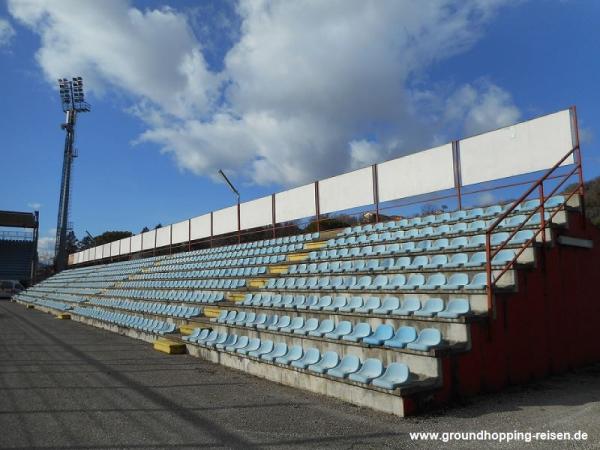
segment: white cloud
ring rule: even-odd
[[[38,255],[41,262],[45,263],[49,263],[53,261],[55,254],[55,243],[56,241],[55,236],[56,230],[51,228],[45,236],[40,236],[38,239]]]
[[[11,44],[12,40],[16,33],[10,22],[3,18],[0,18],[0,48],[7,47]]]
[[[38,211],[42,206],[42,204],[38,202],[30,202],[32,203],[28,203],[27,206],[32,209]]]
[[[209,71],[203,52],[203,44],[193,34],[188,17],[171,8],[140,10],[123,0],[97,2],[77,0],[9,0],[10,13],[41,36],[41,45],[36,57],[50,83],[62,75],[81,74],[95,93],[118,89],[133,99],[129,111],[144,120],[147,129],[136,141],[157,143],[181,168],[210,177],[219,168],[236,171],[239,176],[256,183],[292,185],[364,165],[442,140],[448,127],[459,126],[469,133],[501,125],[519,115],[509,95],[491,82],[467,84],[452,94],[411,87],[431,65],[468,49],[479,38],[486,23],[506,0],[441,0],[428,2],[371,0],[292,1],[242,0],[237,9],[242,26],[232,34],[240,37],[226,54],[220,72]]]

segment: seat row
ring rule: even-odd
[[[485,272],[476,273],[470,278],[468,273],[458,272],[447,277],[442,273],[434,273],[426,277],[420,273],[386,275],[382,274],[373,277],[369,275],[359,276],[339,276],[287,277],[269,278],[264,289],[277,290],[361,290],[412,290],[416,289],[425,290],[457,290],[461,289],[474,290],[486,289],[487,277]]]
[[[279,254],[264,256],[239,258],[219,259],[204,262],[180,263],[174,263],[170,260],[165,261],[165,263],[151,267],[146,270],[146,273],[159,272],[175,270],[190,270],[207,269],[225,267],[244,267],[256,265],[263,265],[280,263],[286,260],[286,255]]]
[[[356,355],[347,355],[341,358],[336,352],[328,351],[321,354],[319,350],[315,348],[305,349],[298,345],[289,347],[283,342],[274,343],[273,341],[215,332],[207,329],[195,329],[191,335],[183,338],[188,342],[202,346],[258,359],[262,362],[289,366],[309,373],[329,376],[335,379],[345,379],[361,384],[370,385],[389,390],[408,384],[411,380],[410,372],[406,364],[398,362],[391,363],[385,369],[380,359],[370,358],[362,362]]]
[[[74,307],[73,313],[89,318],[118,325],[123,327],[135,329],[155,334],[163,335],[174,332],[176,328],[175,324],[164,321],[144,318],[139,316],[130,315],[121,313],[116,313],[94,308]]]
[[[37,298],[21,294],[18,294],[15,298],[20,301],[30,304],[43,306],[48,308],[63,311],[71,310],[72,306],[71,305],[61,302],[48,299]]]
[[[383,346],[397,349],[406,348],[419,351],[428,351],[442,344],[442,337],[440,331],[434,328],[425,328],[418,333],[414,327],[402,326],[396,331],[390,324],[381,324],[373,331],[369,323],[360,322],[353,325],[351,321],[344,320],[337,323],[330,319],[319,320],[315,318],[292,317],[285,315],[267,315],[263,313],[257,314],[252,312],[223,310],[217,318],[211,319],[218,323],[286,333],[359,343],[371,346]]]
[[[393,258],[379,258],[336,261],[326,261],[319,263],[309,263],[293,264],[288,266],[288,274],[313,274],[359,272],[374,271],[395,271],[425,269],[448,269],[480,267],[486,264],[487,259],[486,252],[460,253],[408,256]],[[498,252],[491,261],[494,266],[502,266],[514,259],[517,252],[513,249],[505,249]]]
[[[298,310],[327,311],[333,312],[388,315],[407,316],[413,315],[419,317],[437,317],[445,319],[456,319],[470,313],[470,305],[467,299],[458,298],[450,299],[446,305],[441,298],[429,298],[422,304],[421,300],[416,295],[406,295],[401,299],[395,296],[377,297],[347,296],[316,296],[269,294],[255,293],[257,294],[247,294],[241,304],[245,306],[294,309]]]
[[[127,281],[122,283],[119,287],[130,288],[160,288],[164,289],[175,288],[211,289],[236,289],[246,286],[246,279],[230,278],[227,279],[207,279],[193,280],[189,279],[185,280],[146,281]]]
[[[187,319],[200,316],[203,311],[198,307],[192,307],[181,305],[168,305],[161,303],[138,302],[113,298],[94,298],[87,302],[91,305],[123,309],[135,312],[147,313],[157,315],[162,315]]]
[[[417,241],[409,241],[402,243],[395,243],[372,245],[337,248],[325,250],[312,251],[308,253],[308,259],[313,260],[338,259],[349,258],[357,258],[384,255],[393,255],[440,251],[468,249],[476,249],[485,247],[486,243],[486,238],[485,234],[479,234],[468,237],[466,236],[460,236],[450,239],[446,238],[442,238],[434,240],[429,239]],[[520,230],[509,240],[508,245],[517,246],[524,244],[534,236],[533,230]],[[509,232],[492,233],[491,240],[491,245],[496,246],[501,244],[508,240],[510,236]]]
[[[242,250],[231,250],[230,247],[221,247],[222,251],[203,254],[198,254],[194,256],[188,256],[180,258],[173,258],[172,263],[176,260],[184,262],[199,262],[215,260],[220,260],[230,258],[255,257],[261,256],[282,254],[301,250],[305,247],[303,243],[298,243],[294,244],[286,244],[279,246],[279,245],[270,247],[250,248]]]
[[[130,278],[133,280],[160,279],[175,279],[198,278],[225,277],[248,276],[259,276],[264,274],[268,271],[266,266],[256,266],[252,267],[241,267],[233,268],[211,269],[185,271],[179,270],[166,271],[157,273],[155,272],[148,272],[135,275]]]
[[[466,210],[459,210],[452,212],[447,212],[390,221],[383,223],[360,225],[353,227],[347,227],[338,235],[342,236],[345,235],[367,233],[375,231],[391,230],[436,224],[446,224],[452,222],[466,221],[475,219],[496,217],[507,209],[511,204],[506,205],[493,205],[486,208],[479,207]],[[540,199],[532,199],[522,203],[515,208],[516,212],[528,212],[532,211],[540,206]],[[565,201],[564,197],[559,195],[546,199],[544,206],[549,209],[555,208],[561,206]]]
[[[122,297],[140,299],[160,300],[202,303],[216,303],[224,300],[224,292],[180,290],[132,290],[118,289],[105,291],[104,296]]]

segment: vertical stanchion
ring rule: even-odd
[[[378,177],[377,164],[373,164],[372,167],[373,190],[373,197],[375,208],[375,223],[379,222],[379,202],[378,181]]]
[[[238,244],[241,243],[241,211],[239,198],[238,197],[237,208],[237,220],[238,240]]]
[[[276,236],[276,201],[275,194],[271,194],[272,200],[272,237],[275,238]]]
[[[454,180],[456,193],[457,195],[458,209],[462,209],[462,183],[460,167],[460,147],[459,142],[460,141],[456,140],[452,142],[452,152],[453,162]]]
[[[315,188],[315,206],[316,218],[317,232],[320,232],[320,205],[319,186],[319,182],[317,181],[316,180],[314,184]]]
[[[542,231],[542,241],[545,245],[546,241],[546,229],[545,208],[544,204],[545,200],[544,195],[543,181],[539,184],[538,188],[540,201],[540,224]]]
[[[492,307],[492,297],[493,289],[492,272],[491,249],[491,235],[489,229],[486,232],[486,268],[487,290],[487,298],[488,314],[490,314]]]

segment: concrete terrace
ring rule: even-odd
[[[597,448],[600,436],[600,365],[521,387],[509,389],[500,394],[471,399],[468,404],[452,406],[441,412],[404,419],[353,406],[340,401],[279,385],[186,355],[170,356],[154,351],[149,344],[75,322],[57,320],[52,316],[3,300],[0,304],[0,448],[88,449],[95,448],[423,448],[429,447],[472,448],[485,446],[476,442],[447,444],[411,441],[408,432],[419,431],[546,431],[586,431],[591,437],[586,443],[578,443],[575,448]],[[521,448],[524,443],[514,443],[512,448]]]

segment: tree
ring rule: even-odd
[[[596,178],[584,183],[586,217],[595,225],[600,227],[600,177]],[[563,192],[563,194],[570,193],[575,189],[576,185],[573,184],[567,187]]]
[[[107,231],[93,238],[87,236],[82,239],[79,244],[79,250],[85,250],[85,249],[105,244],[128,237],[129,237],[133,234],[128,231]]]
[[[149,231],[149,228],[145,226],[141,231],[140,233],[144,233]]]
[[[67,254],[71,254],[77,252],[79,247],[79,242],[74,232],[72,230],[67,233],[66,242]]]

